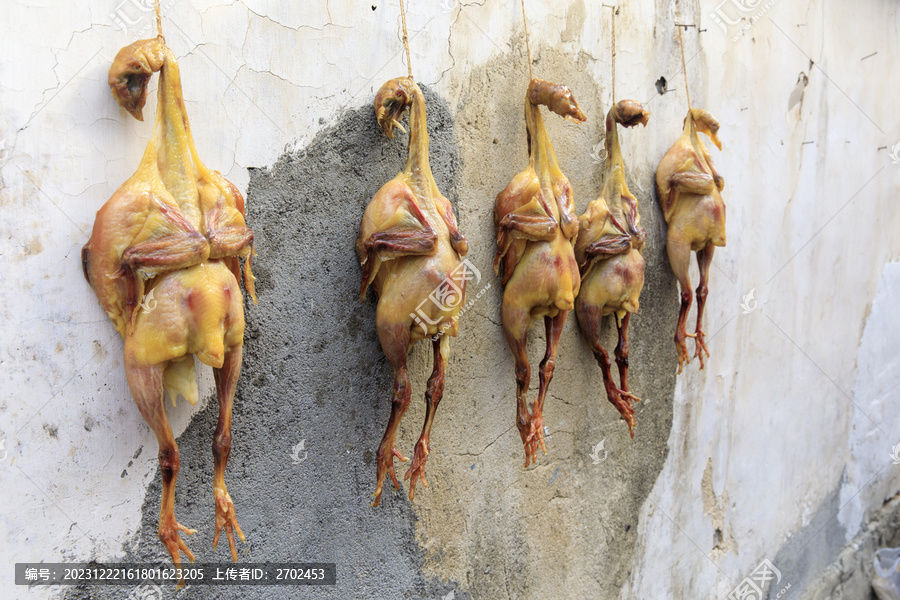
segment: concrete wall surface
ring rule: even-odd
[[[81,273],[81,252],[98,209],[134,171],[152,130],[152,116],[138,123],[114,103],[105,79],[117,49],[155,31],[149,0],[4,2],[0,96],[0,250],[7,278],[0,288],[0,507],[0,598],[136,598],[721,599],[749,577],[766,598],[869,598],[872,551],[899,543],[900,443],[900,124],[894,111],[900,88],[900,4],[887,0],[837,3],[811,0],[618,0],[615,97],[636,99],[652,112],[648,126],[619,132],[630,188],[639,201],[647,270],[640,310],[631,322],[630,386],[639,398],[635,439],[606,399],[600,371],[571,314],[563,333],[546,407],[547,451],[528,469],[515,423],[515,367],[500,324],[501,283],[493,273],[493,198],[527,163],[523,103],[528,74],[519,0],[409,0],[407,20],[413,73],[426,94],[433,171],[440,189],[452,202],[481,279],[470,284],[471,305],[452,340],[445,395],[435,419],[427,476],[414,501],[386,489],[380,508],[369,507],[375,482],[375,452],[390,413],[392,374],[375,333],[375,299],[358,299],[360,272],[353,245],[364,208],[374,193],[404,166],[407,135],[388,140],[375,126],[371,100],[383,81],[406,73],[397,0],[162,1],[162,30],[181,67],[185,101],[201,158],[236,184],[247,199],[247,222],[255,231],[259,305],[244,302],[247,326],[226,480],[247,542],[238,544],[239,562],[335,562],[336,587],[209,587],[136,589],[108,586],[29,588],[12,585],[13,562],[169,561],[156,533],[161,488],[156,440],[131,400],[123,369],[123,345]],[[724,148],[710,152],[725,181],[728,245],[715,251],[705,321],[711,357],[702,371],[695,360],[678,376],[673,336],[680,298],[665,250],[665,226],[653,186],[656,164],[681,132],[687,82],[692,103],[717,116]],[[526,0],[534,75],[570,86],[589,120],[579,125],[544,112],[547,127],[580,214],[601,189],[603,120],[611,99],[611,10],[599,0]],[[218,413],[211,370],[200,368],[201,403],[167,408],[181,452],[175,515],[199,533],[185,539],[200,562],[230,562],[226,544],[213,551],[212,438]],[[410,352],[412,402],[398,433],[399,450],[411,453],[425,414],[423,397],[432,351],[422,342]],[[536,323],[528,342],[534,398],[544,346],[544,327]],[[694,25],[683,29],[686,83],[675,22]],[[603,344],[615,347],[615,326],[608,324]],[[156,109],[156,76],[144,115]]]

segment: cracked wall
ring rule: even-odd
[[[240,560],[335,559],[341,583],[333,597],[514,598],[720,598],[768,557],[799,597],[857,597],[865,587],[865,565],[876,545],[891,543],[900,481],[889,457],[899,428],[896,305],[900,168],[890,157],[900,133],[890,110],[900,82],[893,64],[900,25],[896,3],[872,0],[855,7],[783,0],[741,12],[717,2],[623,2],[617,23],[617,98],[635,97],[653,112],[647,127],[620,135],[629,177],[648,234],[646,286],[632,332],[632,386],[641,398],[635,441],[603,397],[600,373],[571,318],[566,327],[546,413],[552,439],[538,466],[524,471],[515,427],[513,365],[499,325],[500,283],[491,275],[493,197],[526,162],[521,99],[527,81],[519,2],[410,2],[408,22],[414,72],[427,91],[434,171],[472,245],[471,258],[492,285],[466,315],[452,348],[447,390],[436,420],[426,489],[412,502],[392,494],[374,511],[367,506],[374,478],[373,454],[386,422],[391,377],[374,334],[374,303],[355,301],[359,274],[351,248],[360,214],[370,195],[403,166],[404,143],[384,139],[371,120],[371,97],[382,81],[405,72],[394,3],[334,0],[294,3],[163,1],[163,28],[183,70],[186,103],[202,158],[244,191],[259,245],[260,306],[248,308],[247,352],[235,416],[235,444],[227,477],[247,539]],[[117,49],[152,30],[152,19],[138,4],[94,2],[70,5],[7,4],[14,31],[0,39],[7,60],[0,83],[0,205],[7,209],[0,249],[11,268],[1,290],[3,391],[0,395],[0,483],[7,492],[0,527],[2,561],[158,559],[163,554],[154,532],[159,489],[155,439],[132,406],[122,370],[121,344],[80,273],[80,248],[88,237],[94,213],[136,166],[151,128],[113,106],[105,74]],[[676,378],[671,338],[678,295],[663,248],[664,231],[652,189],[655,164],[678,134],[686,106],[675,22],[698,23],[684,35],[692,102],[716,114],[725,148],[712,156],[726,180],[728,246],[715,252],[706,320],[713,357],[701,372],[695,362]],[[590,120],[578,126],[550,116],[547,126],[581,211],[600,189],[602,168],[591,159],[609,100],[610,16],[597,1],[527,2],[535,75],[570,85]],[[185,461],[179,479],[177,513],[201,532],[188,541],[200,560],[223,559],[225,550],[212,551],[210,373],[201,369],[201,405],[168,409]],[[413,402],[399,434],[408,449],[419,432],[430,354],[421,345],[412,351]],[[536,327],[528,345],[533,366],[542,355],[543,333]],[[70,597],[108,597],[114,589],[68,589]],[[290,449],[303,439],[310,458],[293,466]],[[599,465],[589,455],[600,440],[609,454]],[[660,96],[655,83],[663,76],[670,91]],[[753,311],[740,307],[753,289]],[[4,596],[19,593],[3,580]]]

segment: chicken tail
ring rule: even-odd
[[[194,358],[193,354],[188,354],[170,362],[166,368],[164,375],[164,384],[173,406],[175,406],[177,397],[180,395],[193,405],[197,404],[199,395],[197,381]]]

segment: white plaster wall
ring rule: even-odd
[[[900,212],[896,207],[900,170],[888,154],[900,138],[894,107],[900,88],[897,3],[885,0],[842,3],[790,0],[762,3],[743,13],[752,27],[736,40],[737,25],[722,31],[711,18],[718,2],[619,1],[617,95],[645,101],[655,114],[648,129],[635,133],[626,159],[645,168],[655,164],[678,134],[685,107],[675,33],[652,26],[658,16],[702,25],[685,33],[692,99],[718,116],[725,149],[712,155],[726,179],[728,246],[716,252],[706,319],[713,356],[703,372],[693,363],[679,378],[667,462],[641,514],[638,549],[623,598],[722,597],[763,558],[772,558],[834,493],[842,510],[833,514],[849,541],[885,499],[900,491],[900,475],[888,455],[900,439],[900,330],[896,307],[900,297]],[[156,441],[132,406],[122,370],[120,342],[81,275],[80,254],[98,208],[135,169],[151,128],[156,96],[152,93],[141,124],[116,107],[105,84],[108,67],[118,48],[152,32],[152,20],[139,1],[74,3],[3,1],[0,84],[0,204],[5,210],[0,241],[7,282],[0,289],[0,314],[3,318],[0,387],[0,487],[5,491],[0,519],[0,562],[114,559],[128,535],[138,527],[145,486],[156,470]],[[343,0],[164,2],[163,30],[182,67],[187,105],[203,159],[246,192],[247,168],[270,165],[288,146],[301,148],[344,109],[368,103],[382,81],[404,72],[393,3]],[[518,2],[411,1],[408,20],[416,79],[434,87],[455,108],[472,68],[511,48],[522,21]],[[591,76],[607,85],[610,31],[600,0],[528,0],[530,31],[536,57],[543,46],[588,53]],[[199,408],[181,405],[170,411],[176,436]],[[567,14],[583,7],[587,19],[572,33]],[[659,97],[653,83],[664,73],[675,92]],[[753,288],[759,305],[744,315],[739,302]],[[801,71],[809,80],[801,95],[796,86]],[[201,396],[212,388],[205,371]],[[731,17],[739,11],[729,3],[722,8]],[[716,527],[724,540],[713,548]],[[136,21],[124,31],[115,22]]]

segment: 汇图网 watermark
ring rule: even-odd
[[[782,575],[779,569],[778,570],[770,560],[764,559],[754,570],[751,575],[743,579],[729,594],[725,600],[763,600],[763,591],[772,581],[774,586],[778,586],[782,580]],[[785,597],[785,595],[791,587],[790,582],[778,591],[778,593],[773,597],[779,600]]]

